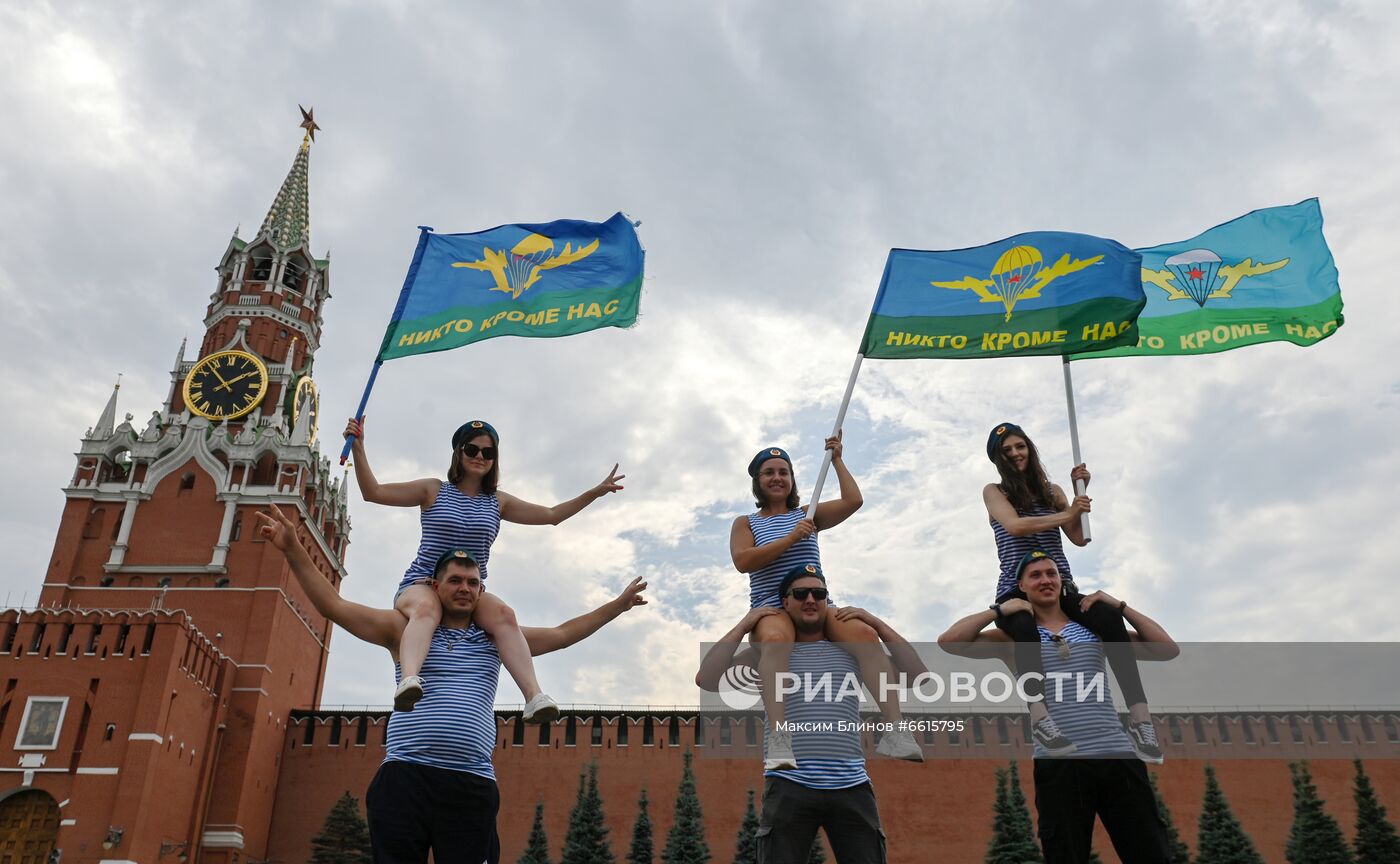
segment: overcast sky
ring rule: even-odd
[[[1182,2],[374,4],[0,3],[0,335],[5,413],[0,586],[14,604],[38,593],[82,432],[96,421],[118,372],[124,373],[119,410],[143,419],[162,403],[180,339],[197,341],[217,262],[236,224],[253,235],[301,143],[297,103],[313,107],[322,129],[311,152],[312,249],[331,253],[331,297],[315,368],[329,445],[358,399],[422,223],[447,231],[626,212],[640,220],[648,267],[638,326],[554,340],[501,339],[385,365],[368,410],[368,451],[381,481],[440,475],[458,423],[484,416],[502,432],[502,488],[546,505],[575,496],[622,462],[627,488],[559,527],[504,526],[492,553],[491,586],[530,624],[552,624],[612,596],[635,573],[649,577],[652,602],[583,645],[539,663],[544,688],[566,702],[692,704],[699,641],[717,637],[746,611],[747,581],[728,560],[729,522],[752,507],[744,466],[759,447],[776,443],[794,453],[800,489],[808,495],[889,247],[960,248],[1035,229],[1081,231],[1140,247],[1183,239],[1255,208],[1319,196],[1341,277],[1347,325],[1307,350],[1278,342],[1213,356],[1075,363],[1083,452],[1094,474],[1094,543],[1069,555],[1082,588],[1105,588],[1156,616],[1179,640],[1400,639],[1400,603],[1388,517],[1400,480],[1396,346],[1400,309],[1391,259],[1396,237],[1400,12],[1389,2],[1192,1]],[[1057,482],[1068,485],[1070,443],[1058,360],[868,361],[846,422],[847,458],[868,503],[820,543],[836,597],[885,615],[909,638],[926,640],[992,599],[997,561],[979,490],[996,476],[982,450],[989,427],[1008,418],[1028,429]],[[365,504],[353,490],[347,597],[386,607],[418,541],[416,512]],[[393,681],[386,653],[336,633],[324,703],[384,704]],[[503,678],[500,703],[519,699]]]

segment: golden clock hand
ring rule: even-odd
[[[224,389],[228,389],[231,385],[251,376],[258,374],[256,370],[254,370],[235,377],[226,382]]]
[[[220,386],[216,389],[229,390],[229,384],[220,376],[215,367],[211,365],[208,370],[219,380]]]

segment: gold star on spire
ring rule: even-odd
[[[320,127],[314,122],[314,106],[310,111],[298,105],[303,117],[303,121],[299,127],[306,130],[304,145],[314,141],[314,134]]]

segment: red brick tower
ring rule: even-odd
[[[331,629],[302,594],[277,551],[256,538],[254,513],[271,502],[301,519],[303,539],[326,578],[339,586],[349,533],[343,477],[334,477],[316,442],[318,398],[311,375],[329,289],[329,261],[312,256],[309,246],[308,165],[315,124],[304,111],[305,139],[257,235],[246,243],[234,233],[216,268],[218,280],[204,319],[206,331],[196,358],[187,362],[183,343],[172,370],[169,396],[139,432],[127,420],[116,424],[117,390],[82,441],[37,610],[0,612],[0,662],[8,665],[0,701],[0,825],[18,819],[31,827],[14,838],[0,834],[0,855],[37,861],[59,855],[67,861],[234,862],[264,859],[288,712],[319,704]],[[58,831],[45,848],[43,827],[51,822]]]

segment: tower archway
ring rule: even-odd
[[[54,798],[46,792],[31,788],[20,788],[0,792],[0,864],[49,864],[51,854],[56,847],[60,820],[60,810]]]

